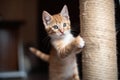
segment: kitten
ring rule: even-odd
[[[49,80],[80,80],[78,73],[78,70],[76,60],[76,53],[80,53],[85,44],[83,40],[80,36],[74,37],[73,36],[71,33],[71,26],[69,16],[68,10],[66,5],[65,5],[59,14],[51,15],[47,12],[45,11],[43,11],[42,17],[46,32],[47,32],[51,39],[52,49],[50,52],[50,55],[45,54],[42,52],[34,48],[30,48],[31,53],[32,52],[39,57],[45,61],[48,61],[49,63]]]

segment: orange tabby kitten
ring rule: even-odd
[[[45,61],[48,61],[49,63],[49,79],[52,80],[80,80],[78,73],[78,70],[76,60],[76,53],[82,52],[81,51],[81,50],[84,46],[84,42],[82,38],[80,36],[74,37],[73,36],[70,31],[71,31],[71,27],[67,6],[65,5],[59,14],[51,15],[47,12],[45,11],[44,10],[42,16],[44,25],[47,32],[51,39],[52,49],[50,53],[50,55],[45,54],[42,52],[34,48],[31,48],[29,49],[39,57]]]

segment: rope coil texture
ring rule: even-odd
[[[83,76],[83,80],[117,80],[117,66],[116,49],[116,45],[115,28],[114,11],[114,0],[80,0],[80,12],[81,34],[83,37],[86,43],[86,45],[83,51],[82,58]]]

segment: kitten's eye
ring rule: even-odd
[[[66,23],[63,23],[63,27],[66,27]]]
[[[58,29],[58,26],[56,25],[53,26],[54,29]]]

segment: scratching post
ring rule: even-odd
[[[116,47],[116,40],[115,31],[114,8],[114,0],[80,0],[80,12],[81,30],[81,34],[83,37],[86,43],[86,45],[83,51],[82,55],[83,75],[83,80],[117,80],[117,70]]]

